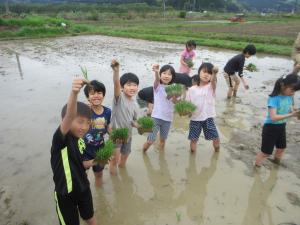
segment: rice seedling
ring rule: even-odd
[[[122,143],[126,143],[128,139],[129,135],[129,131],[128,128],[116,128],[118,129],[113,129],[111,133],[110,138],[113,142],[114,143],[120,142]]]
[[[108,160],[109,160],[113,153],[115,147],[112,141],[111,140],[107,140],[109,141],[106,141],[103,147],[99,149],[98,150],[96,153],[95,161],[99,163],[103,163],[106,164]]]
[[[189,59],[185,60],[185,63],[189,66],[187,67],[192,68],[194,65],[193,61],[191,60],[193,59]]]
[[[246,65],[245,69],[251,72],[257,72],[258,70],[255,64],[251,63],[247,64],[249,65]]]
[[[183,100],[178,102],[175,105],[175,112],[179,114],[181,116],[191,116],[194,111],[195,113],[196,107],[193,103]]]
[[[179,97],[183,94],[184,88],[185,87],[181,84],[169,84],[171,85],[167,85],[165,88],[166,94],[167,92],[167,97],[169,98],[175,96],[175,97]]]
[[[85,67],[80,66],[82,73],[85,79],[88,81],[88,77],[87,68]]]
[[[148,117],[143,117],[139,118],[137,122],[140,126],[138,129],[138,133],[141,134],[148,132],[152,132],[153,126],[154,126],[154,122],[152,118]]]
[[[177,212],[176,211],[176,216],[177,222],[180,222],[181,220],[181,214]]]

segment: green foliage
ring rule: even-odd
[[[180,17],[178,18],[186,18],[186,11],[180,11],[178,16]]]
[[[176,211],[176,216],[177,222],[180,222],[181,220],[181,214],[177,212]]]
[[[187,67],[191,68],[195,65],[194,64],[192,59],[187,59],[189,60],[185,60],[185,63],[189,66]]]
[[[88,81],[88,77],[87,68],[85,67],[80,66],[82,74],[83,74],[84,78]]]
[[[139,118],[137,122],[141,127],[141,128],[146,129],[152,129],[154,125],[154,122],[152,118],[148,117],[142,117],[140,118]]]
[[[125,143],[127,142],[129,136],[129,132],[128,128],[116,128],[118,129],[113,129],[110,136],[110,138],[115,144],[117,141],[121,141]]]
[[[168,98],[169,97],[175,96],[178,97],[182,95],[184,90],[184,86],[181,84],[174,83],[166,86],[165,85],[165,90],[167,94]]]
[[[97,150],[96,155],[96,156],[95,160],[99,162],[100,161],[107,161],[112,155],[115,147],[112,141],[111,140],[107,140],[109,141],[106,141],[103,147]]]
[[[245,69],[251,72],[257,72],[258,70],[255,64],[251,63],[247,64],[249,65],[246,65]]]
[[[179,114],[181,116],[185,116],[187,115],[191,116],[192,113],[196,111],[197,108],[193,103],[183,100],[178,102],[175,105],[175,112]]]

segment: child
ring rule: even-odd
[[[194,51],[196,48],[196,42],[192,40],[191,40],[186,43],[186,49],[181,53],[180,64],[180,70],[179,68],[180,73],[183,73],[189,75],[191,69],[188,65],[188,61],[193,61],[195,57],[196,56]]]
[[[292,54],[292,58],[294,62],[294,66],[293,73],[297,75],[300,70],[300,33],[298,33],[298,35],[294,43]]]
[[[188,90],[186,100],[191,102],[197,106],[196,111],[192,115],[189,127],[189,134],[188,138],[190,141],[190,149],[193,154],[196,151],[198,139],[199,139],[202,128],[206,140],[212,140],[215,152],[219,152],[220,145],[220,141],[218,132],[213,118],[216,116],[215,108],[216,88],[216,84],[217,82],[216,75],[219,70],[210,63],[202,63],[198,71],[198,76],[199,78],[197,86],[193,86]]]
[[[53,178],[55,185],[55,194],[56,208],[60,224],[73,225],[79,225],[79,213],[88,225],[97,225],[94,213],[91,192],[86,172],[83,164],[82,155],[85,148],[85,144],[82,138],[89,129],[91,116],[91,109],[85,104],[77,101],[77,97],[80,90],[86,82],[84,79],[76,79],[73,81],[72,90],[67,105],[64,106],[62,110],[62,121],[53,136],[51,151],[51,166],[54,175]]]
[[[199,80],[199,76],[197,73],[195,76],[194,74],[191,78],[192,82],[192,86],[198,86]]]
[[[125,167],[126,162],[131,151],[132,131],[132,127],[138,127],[136,122],[138,113],[138,107],[133,97],[137,94],[139,82],[139,78],[135,74],[131,73],[124,73],[119,79],[119,63],[115,60],[113,60],[111,66],[113,70],[114,94],[113,106],[112,113],[112,121],[111,121],[113,129],[118,128],[129,128],[129,140],[125,143],[119,143],[114,151],[114,155],[110,162],[110,173],[115,176],[117,167]]]
[[[173,117],[173,111],[175,99],[176,98],[168,99],[165,89],[165,86],[173,83],[175,75],[175,71],[173,67],[169,65],[164,65],[159,71],[159,65],[155,64],[152,68],[155,74],[155,79],[153,88],[154,90],[154,104],[152,113],[152,117],[154,121],[154,126],[153,131],[148,137],[147,141],[143,147],[144,154],[154,142],[156,139],[157,133],[160,132],[160,145],[161,149],[164,149],[165,144],[171,124]]]
[[[249,87],[245,80],[243,76],[243,71],[245,60],[245,58],[248,58],[256,54],[256,48],[253,44],[248,44],[244,49],[242,53],[235,56],[228,61],[224,68],[224,76],[227,84],[229,88],[227,95],[228,100],[229,99],[233,96],[234,97],[236,97],[238,88],[241,80],[246,90],[250,88]],[[240,79],[236,76],[235,72],[238,72],[238,77],[239,75]]]
[[[284,151],[286,147],[286,124],[289,117],[297,116],[298,111],[294,109],[293,96],[295,92],[294,88],[297,82],[297,74],[289,74],[278,79],[275,84],[274,88],[268,99],[268,112],[263,128],[262,133],[262,137],[261,152],[258,153],[256,157],[255,166],[260,167],[265,159],[273,153],[274,145],[276,148],[276,150],[274,158],[274,162],[278,164],[283,156]]]
[[[104,136],[107,132],[108,125],[110,124],[111,114],[111,110],[108,108],[102,105],[102,103],[106,93],[106,89],[103,83],[99,83],[101,82],[94,80],[90,82],[90,85],[86,85],[84,89],[85,96],[86,96],[91,106],[92,114],[91,126],[84,139],[86,144],[86,149],[83,155],[85,167],[90,167],[89,162],[96,157],[96,153],[98,149],[104,146]],[[95,178],[95,183],[96,187],[100,187],[102,185],[102,181],[104,165],[93,165],[93,169]]]

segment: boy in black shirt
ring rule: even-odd
[[[229,88],[227,95],[228,100],[229,99],[233,96],[234,97],[236,97],[238,88],[241,80],[245,88],[245,89],[249,89],[249,87],[243,77],[243,71],[245,60],[245,58],[248,58],[256,54],[256,48],[253,44],[248,44],[244,49],[242,53],[235,56],[228,61],[224,68],[224,76],[227,84]],[[238,76],[234,73],[238,72]]]
[[[91,110],[87,105],[81,102],[77,102],[77,96],[81,88],[85,85],[86,81],[82,79],[74,79],[72,86],[72,90],[67,105],[64,106],[62,110],[62,122],[56,131],[53,136],[51,151],[51,165],[54,176],[53,177],[55,185],[55,194],[56,208],[60,224],[63,225],[79,225],[79,212],[81,217],[88,225],[97,225],[94,215],[92,197],[88,179],[83,165],[82,156],[83,152],[85,149],[85,144],[82,138],[89,129],[91,117]]]

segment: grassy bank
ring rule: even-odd
[[[297,33],[300,29],[300,24],[293,20],[284,22],[278,21],[253,21],[247,24],[219,22],[202,23],[192,23],[188,20],[184,19],[138,19],[128,20],[120,19],[96,21],[87,20],[81,21],[70,20],[59,17],[35,16],[27,16],[24,18],[4,18],[0,19],[0,40],[24,38],[35,38],[78,35],[89,34],[99,34],[111,36],[134,38],[156,41],[183,43],[190,39],[196,40],[200,46],[207,46],[231,49],[236,50],[241,50],[247,43],[253,43],[257,46],[258,52],[285,55],[290,55],[292,45]],[[62,27],[61,23],[65,23],[66,27]]]

